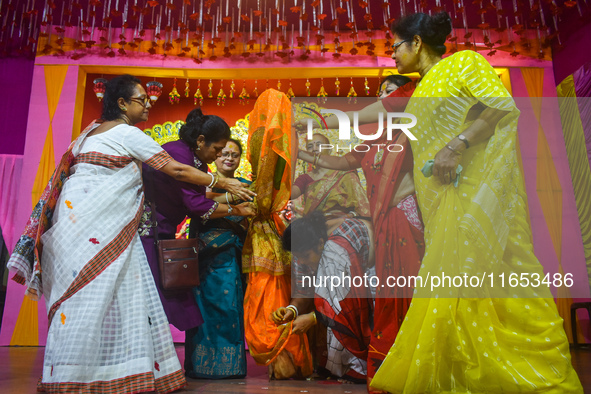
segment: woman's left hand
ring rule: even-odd
[[[433,171],[433,175],[437,177],[442,184],[446,185],[451,183],[457,178],[456,170],[460,162],[461,158],[461,153],[452,151],[452,150],[444,146],[435,156],[434,160]]]
[[[315,320],[311,313],[301,315],[296,318],[293,323],[292,330],[293,334],[303,334],[307,332],[311,327],[315,325]]]
[[[240,204],[233,207],[237,212],[236,214],[239,216],[249,217],[257,215],[256,214],[256,210],[253,206],[253,204],[246,202]]]
[[[241,182],[237,179],[229,178],[220,178],[217,183],[217,187],[227,190],[230,193],[239,197],[240,199],[248,201],[252,201],[256,194],[252,191],[248,189],[249,185]]]

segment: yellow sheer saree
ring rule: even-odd
[[[492,68],[482,56],[472,51],[461,51],[437,63],[420,82],[406,110],[417,117],[418,123],[412,130],[418,140],[412,142],[416,191],[425,226],[426,251],[419,276],[463,275],[476,276],[505,273],[543,274],[543,270],[533,252],[523,181],[517,160],[515,144],[519,111]],[[571,365],[568,341],[550,291],[539,287],[513,288],[495,283],[472,289],[450,286],[427,294],[426,289],[418,289],[394,344],[372,382],[372,387],[397,393],[458,392],[486,393],[519,392],[567,393],[583,391],[578,378]],[[506,115],[497,123],[493,136],[487,141],[470,147],[463,155],[461,164],[464,169],[458,187],[443,185],[434,177],[426,178],[420,171],[423,165],[456,136],[471,124],[471,109],[477,103],[504,111]]]

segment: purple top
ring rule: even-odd
[[[178,181],[162,172],[154,170],[150,166],[143,165],[143,175],[145,194],[145,210],[140,227],[141,240],[158,289],[161,301],[169,322],[183,332],[204,323],[201,314],[191,289],[170,292],[162,290],[160,283],[160,275],[153,230],[150,226],[153,222],[150,203],[153,198],[156,205],[156,218],[158,225],[159,239],[173,239],[178,225],[188,216],[192,218],[191,224],[197,225],[207,220],[219,204],[205,197],[206,187]],[[199,161],[187,144],[180,140],[165,144],[161,147],[168,152],[172,158],[181,163],[196,167],[202,171],[207,172],[207,165]]]
[[[160,239],[170,239],[174,238],[177,227],[188,215],[195,224],[208,220],[212,213],[216,210],[218,203],[205,197],[206,187],[178,181],[162,172],[153,170],[147,166],[143,165],[145,185],[146,205],[149,206],[148,201],[154,201],[156,205],[156,217]],[[208,171],[207,164],[200,162],[187,144],[179,140],[164,144],[162,148],[166,150],[173,159],[183,164],[193,166],[204,172]],[[153,186],[149,184],[148,173],[153,182]]]

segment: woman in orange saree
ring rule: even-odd
[[[252,166],[253,176],[252,188],[257,194],[257,214],[251,221],[243,250],[243,272],[248,273],[248,281],[244,303],[245,334],[250,352],[257,364],[270,366],[270,376],[279,379],[288,378],[293,376],[306,377],[312,373],[312,363],[306,336],[291,334],[291,323],[286,325],[281,332],[269,318],[270,314],[281,306],[287,305],[291,298],[291,255],[282,249],[281,238],[285,225],[279,215],[280,211],[287,205],[291,191],[291,103],[285,94],[270,88],[260,95],[250,116],[248,143],[248,158]]]

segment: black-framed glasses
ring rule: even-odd
[[[235,153],[229,152],[222,152],[222,153],[221,157],[224,158],[230,158],[230,157],[234,159],[240,159],[241,156],[240,153],[234,152]]]
[[[149,97],[141,98],[137,97],[133,97],[129,99],[131,100],[129,101],[134,101],[146,108],[148,104],[151,104],[151,101]]]
[[[404,43],[410,41],[408,40],[404,40],[393,44],[392,46],[392,50],[393,50],[395,54],[398,48],[399,47]]]

